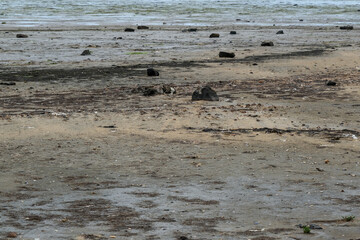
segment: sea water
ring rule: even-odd
[[[0,20],[3,24],[28,27],[59,25],[111,25],[144,24],[160,25],[164,24],[173,25],[226,25],[230,24],[253,25],[328,25],[332,26],[349,24],[353,25],[360,24],[360,0],[25,0],[0,0]]]

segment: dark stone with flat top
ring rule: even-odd
[[[123,31],[128,32],[135,32],[135,29],[131,28],[125,28],[125,30]]]

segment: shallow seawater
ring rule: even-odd
[[[343,1],[335,0],[275,0],[271,1],[259,0],[129,0],[125,1],[121,0],[35,0],[1,0],[0,5],[0,21],[6,24],[25,26],[73,25],[107,25],[144,24],[161,25],[165,23],[171,25],[219,25],[228,24],[257,25],[325,25],[360,24],[360,2],[356,0],[347,0]]]

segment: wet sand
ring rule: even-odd
[[[360,147],[360,59],[359,30],[345,31],[336,27],[328,28],[310,27],[282,28],[286,34],[276,35],[277,27],[198,27],[196,32],[183,31],[187,27],[165,26],[150,26],[149,30],[124,31],[124,27],[45,29],[6,29],[0,32],[0,137],[0,238],[6,240],[9,232],[15,232],[18,239],[307,239],[358,239],[360,235],[360,181],[359,177]],[[210,85],[219,95],[219,102],[190,101],[195,88]],[[146,87],[161,89],[164,84],[176,88],[176,93],[145,96],[141,92]],[[315,224],[323,228],[312,230],[308,236],[297,224]],[[161,72],[159,77],[148,77],[145,70],[150,66]],[[235,52],[235,59],[218,58],[219,51]],[[274,47],[260,47],[263,40],[274,41]],[[29,38],[15,38],[18,33],[28,34]],[[210,33],[219,33],[221,38],[209,38]],[[80,56],[85,49],[91,50],[91,55]],[[343,220],[347,216],[356,216],[352,222]],[[336,81],[336,86],[327,86],[326,81]],[[229,35],[230,30],[238,31],[236,35]]]

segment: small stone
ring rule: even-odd
[[[207,101],[219,101],[219,97],[218,97],[216,92],[208,86],[206,86],[200,89],[195,90],[192,95],[192,101],[204,100]]]
[[[235,54],[234,53],[224,52],[220,51],[222,52],[219,52],[219,57],[222,58],[234,58],[235,56]]]
[[[188,29],[182,30],[182,32],[197,32],[197,28],[190,28]]]
[[[147,69],[147,75],[150,76],[159,76],[159,72],[153,69],[154,68],[151,68]]]
[[[149,29],[149,27],[147,26],[138,26],[137,28],[138,30],[142,30]]]
[[[210,36],[210,38],[219,38],[220,36],[220,34],[216,33],[212,33]]]
[[[271,41],[263,41],[261,44],[261,46],[274,46],[274,43]]]
[[[125,28],[125,30],[123,31],[128,32],[135,32],[135,29],[131,28]]]
[[[24,34],[17,34],[16,37],[19,38],[28,38],[28,35]]]
[[[181,236],[177,239],[180,240],[189,240],[189,238],[185,236]]]
[[[323,163],[327,164],[331,161],[327,159],[323,161],[325,162]]]
[[[326,85],[329,86],[336,86],[337,83],[333,81],[329,80],[330,81],[326,81]]]
[[[16,238],[17,237],[17,233],[13,232],[9,232],[7,235],[8,238]]]
[[[355,28],[353,26],[349,25],[345,26],[340,26],[340,29],[343,30],[352,30]]]
[[[284,31],[283,30],[279,30],[276,34],[284,34]]]
[[[84,50],[81,54],[82,56],[91,55],[91,51],[89,50]]]
[[[234,35],[238,33],[235,31],[230,31],[230,34]]]
[[[300,23],[301,22],[305,21],[303,19],[299,19]]]

